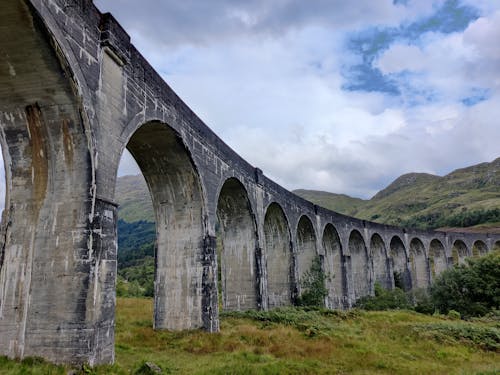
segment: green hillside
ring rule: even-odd
[[[116,200],[119,205],[119,218],[124,221],[130,223],[143,220],[143,221],[154,222],[154,216],[150,194],[145,180],[142,175],[127,176],[119,177],[117,180],[115,196],[116,196]]]
[[[420,173],[413,173],[402,175],[387,187],[379,192],[368,201],[336,194],[306,190],[296,190],[295,193],[317,204],[341,213],[376,222],[412,227],[427,228],[436,228],[445,226],[460,227],[488,223],[495,225],[500,223],[500,157],[490,163],[483,163],[473,166],[456,170],[443,177]]]
[[[338,194],[321,191],[299,189],[294,191],[294,193],[322,207],[348,215],[352,216],[356,213],[358,209],[364,205],[366,201],[359,198],[354,198],[344,194]]]

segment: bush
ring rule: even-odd
[[[325,297],[329,294],[325,284],[328,277],[322,269],[321,258],[317,255],[313,260],[310,270],[305,273],[302,278],[301,285],[304,291],[302,293],[297,299],[296,303],[298,306],[302,306],[323,307],[324,305]]]
[[[431,287],[431,295],[432,301],[436,307],[442,313],[447,314],[450,310],[454,310],[460,313],[463,317],[467,318],[475,316],[483,316],[494,310],[498,310],[500,306],[500,252],[498,251],[477,259],[467,259],[467,263],[462,265],[456,266],[443,272],[436,280]]]
[[[398,288],[391,290],[386,290],[377,282],[375,285],[375,296],[365,296],[360,298],[356,303],[356,307],[366,310],[379,310],[402,309],[412,309],[413,306],[409,297],[402,289]]]

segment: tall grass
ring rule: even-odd
[[[94,369],[86,368],[75,369],[77,374],[130,374],[144,367],[145,362],[152,362],[161,367],[164,374],[411,374],[492,374],[500,372],[500,354],[497,341],[498,323],[487,319],[472,322],[452,321],[444,318],[424,315],[409,311],[368,312],[356,310],[348,312],[336,312],[322,309],[286,308],[265,312],[222,313],[221,333],[211,334],[198,330],[175,332],[152,330],[152,299],[119,298],[117,302],[116,331],[116,364],[112,366],[100,366]],[[65,374],[70,368],[53,366],[37,359],[20,362],[0,358],[0,374]]]

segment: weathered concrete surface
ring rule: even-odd
[[[305,275],[312,267],[314,258],[318,255],[317,248],[317,240],[315,231],[312,223],[308,216],[304,215],[300,218],[297,228],[296,235],[296,255],[295,253],[296,265],[295,275],[297,282],[298,297],[303,293],[302,287]]]
[[[220,256],[223,309],[228,310],[245,310],[257,308],[259,300],[257,284],[258,278],[258,271],[256,261],[256,251],[257,245],[256,228],[246,190],[238,180],[231,178],[226,181],[220,191],[217,214],[220,228],[219,235],[222,244]]]
[[[154,327],[180,329],[202,327],[210,331],[219,330],[218,301],[220,292],[225,309],[266,308],[291,304],[300,293],[300,281],[316,256],[323,260],[323,268],[333,276],[327,283],[328,295],[324,303],[329,307],[352,307],[360,296],[372,293],[375,280],[391,288],[398,282],[406,289],[423,286],[454,262],[500,247],[500,235],[433,232],[399,228],[358,220],[319,207],[298,197],[267,178],[259,169],[248,164],[216,136],[165,83],[130,42],[130,38],[110,14],[101,14],[89,0],[7,0],[0,2],[0,140],[5,163],[7,195],[0,232],[0,353],[12,357],[41,356],[55,362],[111,363],[114,358],[114,322],[116,266],[116,207],[114,193],[119,162],[124,149],[129,148],[147,179],[157,220]],[[220,272],[222,288],[219,293],[217,283]]]
[[[322,238],[322,244],[324,251],[325,272],[327,277],[326,286],[328,293],[325,306],[332,309],[340,309],[344,307],[345,301],[345,268],[341,242],[340,243],[340,238],[334,226],[330,223],[325,226]]]
[[[289,305],[292,303],[292,297],[291,283],[292,279],[291,274],[293,270],[292,265],[292,256],[291,239],[288,222],[282,209],[277,203],[271,203],[267,209],[264,222],[265,244],[267,259],[266,265],[267,273],[268,307],[271,308]]]

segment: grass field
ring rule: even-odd
[[[101,366],[94,369],[81,368],[75,373],[88,374],[130,374],[138,370],[145,361],[150,361],[161,367],[164,373],[183,374],[500,374],[500,324],[497,320],[468,322],[424,315],[408,311],[368,312],[361,311],[341,312],[293,309],[285,309],[272,312],[235,313],[222,316],[220,334],[210,334],[197,330],[174,333],[165,331],[155,332],[152,328],[152,299],[119,299],[117,303],[116,336],[116,363],[112,366]],[[0,374],[66,374],[69,368],[53,366],[36,359],[30,359],[20,362],[0,357]]]

